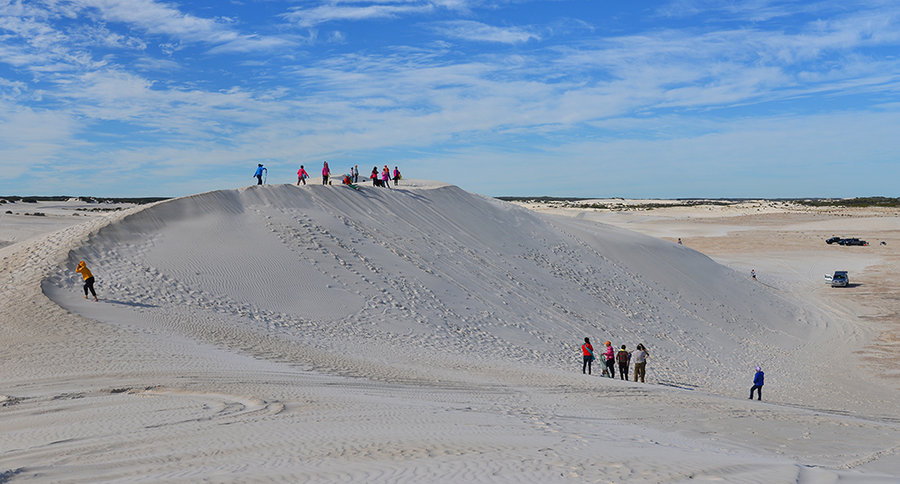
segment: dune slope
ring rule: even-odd
[[[190,320],[207,320],[211,328],[235,326],[268,334],[278,333],[334,357],[346,353],[348,361],[298,361],[378,378],[377,369],[368,370],[353,362],[362,359],[377,367],[422,366],[438,355],[463,361],[499,359],[558,367],[572,366],[580,339],[589,335],[600,349],[605,339],[632,349],[640,341],[653,350],[655,380],[716,391],[735,391],[721,385],[733,375],[801,344],[813,325],[797,307],[750,284],[730,270],[689,249],[606,226],[547,220],[525,210],[447,186],[425,191],[352,190],[332,187],[273,186],[202,194],[157,205],[100,230],[85,247],[71,251],[69,265],[85,258],[101,269],[98,283],[110,305],[89,308],[88,316],[102,320],[183,326]],[[70,290],[78,277],[63,268],[45,282],[45,290],[66,307],[80,313],[83,306]],[[181,328],[210,342],[230,345],[204,329]]]

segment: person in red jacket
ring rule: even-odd
[[[586,372],[589,376],[591,373],[591,364],[594,358],[592,346],[588,337],[584,337],[584,344],[582,345],[583,359],[583,374]]]
[[[302,182],[305,186],[306,184],[305,179],[310,177],[309,176],[308,174],[305,170],[303,165],[300,165],[300,168],[297,173],[298,175],[298,181],[297,183],[298,187],[301,183]]]

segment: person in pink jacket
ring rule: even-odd
[[[323,185],[328,185],[328,180],[330,173],[330,169],[329,169],[327,161],[325,161],[324,164],[322,171],[323,181]]]
[[[606,341],[605,346],[605,350],[604,354],[606,359],[606,370],[604,370],[604,375],[608,374],[610,378],[615,378],[615,351],[612,346],[610,341]]]
[[[305,185],[306,185],[305,179],[310,177],[309,176],[308,174],[305,170],[303,165],[300,165],[300,168],[297,173],[298,175],[298,181],[297,183],[298,187],[301,183]]]
[[[383,186],[390,188],[390,173],[388,168],[385,164],[381,175]]]

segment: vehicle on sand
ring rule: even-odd
[[[836,271],[831,275],[825,275],[826,283],[828,283],[833,287],[847,287],[849,284],[849,277],[847,271]]]
[[[836,243],[839,245],[850,246],[854,245],[859,246],[866,246],[869,244],[867,242],[858,238],[845,238],[834,236],[825,240],[826,244],[830,245]]]

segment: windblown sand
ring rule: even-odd
[[[400,189],[275,185],[206,193],[84,219],[49,213],[38,230],[22,214],[0,216],[3,294],[0,304],[0,481],[285,482],[829,482],[896,482],[900,472],[900,423],[895,302],[890,299],[900,227],[896,213],[872,217],[785,212],[705,215],[696,207],[659,214],[527,209],[437,183],[406,181]],[[616,346],[643,343],[650,350],[647,384],[581,374],[580,342],[589,335],[598,351],[606,339]],[[839,227],[848,236],[884,235],[888,246],[832,247],[822,241]],[[83,299],[75,264],[83,258],[96,275],[100,304]],[[855,286],[842,290],[825,287],[822,275],[837,269],[849,270]],[[747,399],[756,364],[767,371],[763,402]],[[760,274],[758,282],[748,277],[750,267]]]

